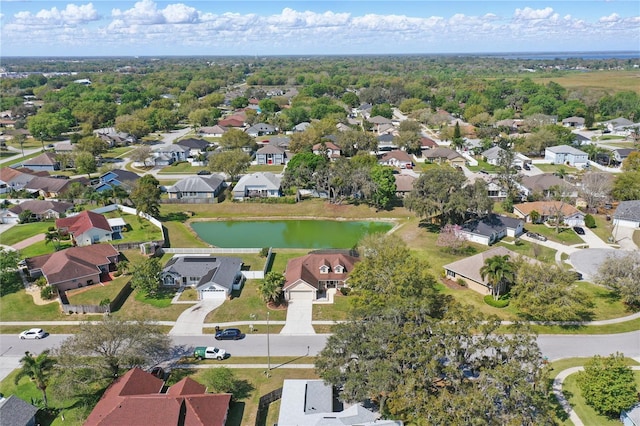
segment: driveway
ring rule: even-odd
[[[626,227],[617,226],[614,231],[614,235],[616,244],[619,244],[621,249],[626,250],[637,250],[640,248],[633,242],[633,235],[638,229]]]
[[[570,254],[570,262],[577,271],[583,274],[583,279],[590,281],[596,274],[601,264],[610,256],[619,256],[626,255],[627,251],[612,249],[614,248],[590,248],[586,249],[583,249]]]
[[[312,301],[301,300],[289,301],[287,311],[287,315],[285,325],[279,334],[288,335],[312,335],[316,333],[312,325]]]
[[[584,226],[580,228],[584,229],[585,235],[578,235],[587,245],[588,243],[589,248],[612,248],[602,240],[592,231],[588,228]]]
[[[206,317],[209,313],[223,304],[225,299],[219,300],[210,300],[202,301],[186,310],[179,316],[169,334],[170,335],[202,335],[202,328]]]

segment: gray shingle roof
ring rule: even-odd
[[[555,153],[571,154],[576,155],[586,155],[588,154],[578,149],[568,145],[558,145],[560,146],[555,146],[546,148],[547,151]]]
[[[505,150],[497,146],[495,146],[483,152],[482,153],[481,155],[486,158],[490,160],[497,159],[499,158],[500,152],[502,152]]]
[[[7,398],[0,399],[0,424],[5,425],[14,425],[16,426],[28,424],[30,420],[34,417],[38,410],[37,408],[14,395],[12,395]]]
[[[241,270],[242,262],[241,258],[231,257],[181,256],[176,256],[169,260],[163,270],[163,273],[171,272],[180,276],[195,277],[202,277],[196,288],[206,285],[213,282],[231,290],[236,274]]]
[[[629,201],[623,201],[619,203],[614,214],[614,219],[628,220],[635,221],[640,221],[640,200],[631,200]]]
[[[256,173],[245,175],[239,180],[233,190],[234,193],[240,192],[244,193],[246,186],[249,185],[253,188],[259,186],[267,190],[278,190],[281,186],[281,178],[270,172],[256,172]]]
[[[473,220],[462,225],[462,230],[468,232],[485,236],[490,236],[496,232],[500,232],[506,228],[515,229],[523,221],[520,219],[510,218],[505,216],[491,215],[491,216],[478,220]]]
[[[178,181],[174,185],[167,188],[167,192],[217,192],[224,181],[222,177],[218,175],[212,175],[210,176],[197,176],[191,177]]]

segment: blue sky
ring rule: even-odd
[[[95,0],[91,2],[31,1],[0,0],[0,55],[7,56],[250,55],[359,54],[426,54],[449,53],[597,51],[640,50],[640,2],[636,0],[493,1],[369,0],[321,1],[302,0],[296,1],[215,1],[211,0],[159,1],[152,0],[130,1]]]

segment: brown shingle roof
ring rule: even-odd
[[[534,192],[539,192],[549,190],[553,186],[560,186],[569,184],[566,181],[551,173],[544,173],[539,175],[531,176],[523,176],[521,183],[524,187],[529,189]]]
[[[457,261],[446,265],[444,265],[444,269],[452,271],[456,273],[456,275],[461,275],[474,281],[482,284],[487,285],[487,281],[481,278],[480,270],[484,265],[485,260],[495,256],[502,256],[507,255],[514,260],[518,255],[517,253],[513,252],[502,246],[499,246],[486,251]]]
[[[410,175],[396,174],[395,173],[396,189],[397,192],[412,192],[416,178]]]
[[[48,211],[54,211],[59,213],[63,213],[73,207],[72,203],[47,200],[27,200],[9,209],[13,213],[19,214],[24,211],[28,210],[35,214],[42,214]]]
[[[301,279],[318,289],[318,281],[332,280],[345,281],[349,273],[352,271],[355,263],[360,260],[356,257],[347,255],[340,253],[312,253],[305,256],[292,259],[288,261],[285,273],[286,281],[283,288],[285,290],[298,280]],[[328,265],[330,269],[328,273],[320,274],[320,267],[324,265]],[[335,273],[335,267],[339,265],[344,267],[344,273]]]
[[[49,152],[44,153],[39,155],[33,158],[28,160],[23,163],[25,165],[35,165],[40,166],[44,165],[48,166],[52,166],[58,163],[56,160],[56,154]]]
[[[558,201],[538,201],[536,202],[532,202],[517,204],[512,207],[524,216],[528,216],[534,210],[540,214],[546,216],[554,214],[560,208],[563,215],[567,217],[576,213],[581,213],[578,209],[571,205],[566,203],[562,203]]]
[[[174,396],[181,395],[185,395],[200,394],[205,392],[206,388],[205,386],[199,383],[188,377],[187,377],[170,387],[167,393]]]

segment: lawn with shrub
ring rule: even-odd
[[[41,222],[36,222],[24,224],[18,224],[13,226],[0,234],[0,242],[4,245],[11,246],[28,238],[47,232],[49,227],[55,227],[55,223],[52,219],[51,221]]]
[[[131,275],[121,276],[105,283],[100,283],[90,286],[72,290],[66,292],[70,304],[77,305],[100,305],[101,302],[106,300],[113,301],[121,291],[131,278]]]
[[[52,242],[48,243],[44,241],[40,241],[20,250],[20,256],[26,258],[33,257],[47,254],[51,254],[57,251],[63,250],[68,248],[73,247],[73,245],[70,240],[63,241],[58,242]]]
[[[545,236],[550,240],[568,245],[584,244],[584,242],[575,232],[571,227],[559,227],[560,232],[556,232],[556,228],[542,224],[538,224],[526,223],[526,230],[529,232],[534,232]]]
[[[495,165],[490,164],[485,161],[481,159],[477,159],[479,165],[475,166],[467,166],[468,169],[474,172],[478,172],[482,170],[489,172],[497,172],[499,169],[499,167]]]
[[[231,298],[218,308],[208,314],[205,320],[205,324],[213,324],[231,321],[266,321],[267,315],[269,311],[269,319],[275,321],[282,321],[286,319],[286,309],[269,309],[266,304],[259,295],[259,290],[260,280],[246,280],[241,291],[234,291]]]

